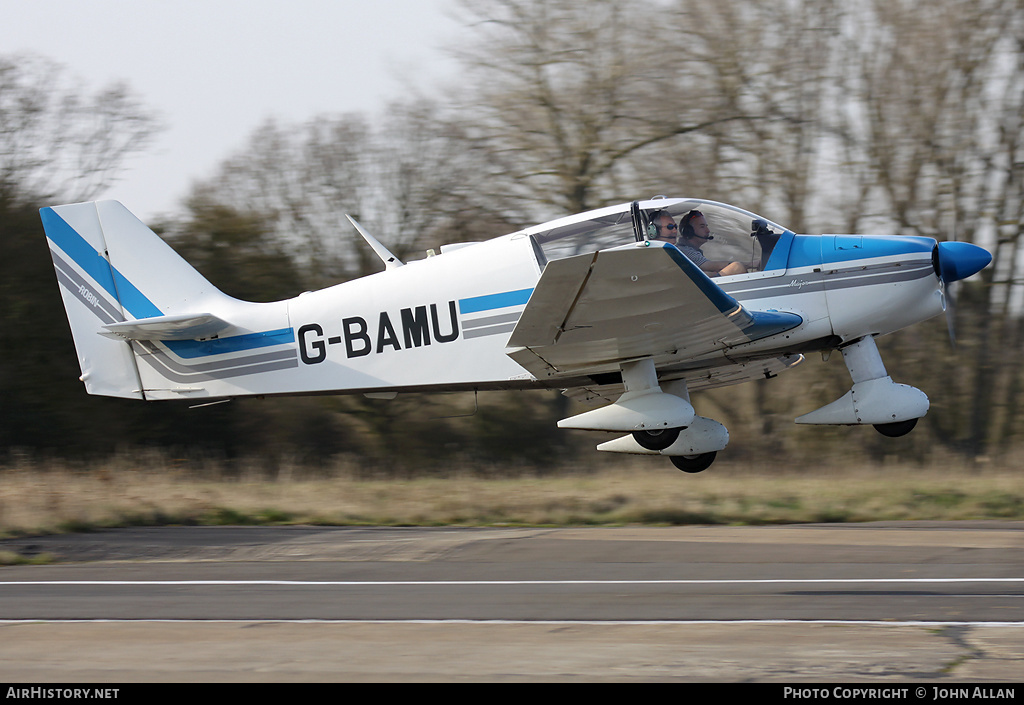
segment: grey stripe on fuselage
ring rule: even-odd
[[[294,367],[298,367],[297,352],[294,348],[271,352],[264,352],[210,362],[185,365],[176,361],[152,343],[135,341],[134,351],[139,359],[144,360],[160,374],[176,381],[185,381],[201,379],[221,379]],[[112,302],[81,277],[71,265],[55,251],[51,249],[58,281],[74,296],[93,311],[94,315],[104,324],[125,321],[124,317]],[[85,290],[94,294],[95,302],[86,297]]]
[[[515,328],[516,323],[512,323],[486,327],[463,331],[463,338],[468,339],[487,336],[504,333],[511,333]]]
[[[463,339],[469,339],[505,333],[511,333],[522,315],[522,311],[473,319],[462,319]]]
[[[147,363],[163,377],[178,382],[190,382],[206,380],[221,380],[241,376],[298,367],[297,353],[293,350],[286,350],[279,353],[266,353],[228,360],[222,362],[190,366],[183,366],[176,363],[165,353],[151,344],[132,341],[138,359]],[[280,354],[280,359],[273,359]]]
[[[747,301],[772,297],[778,297],[794,293],[796,289],[813,287],[818,290],[822,287],[831,291],[856,287],[905,282],[921,279],[934,275],[934,270],[931,264],[911,263],[893,263],[866,267],[862,266],[842,270],[832,269],[824,271],[793,272],[766,280],[730,283],[722,286],[729,294],[742,301]]]
[[[489,316],[470,320],[463,319],[462,326],[464,330],[486,326],[492,326],[504,323],[516,323],[521,316],[521,312],[517,312],[494,316]]]
[[[142,354],[159,356],[169,369],[183,374],[207,372],[212,373],[244,365],[248,365],[285,360],[294,360],[298,357],[295,349],[287,349],[274,352],[263,352],[246,356],[195,364],[183,364],[172,357],[151,342],[146,342],[142,346],[146,352]]]

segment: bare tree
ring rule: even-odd
[[[193,192],[269,221],[280,241],[306,274],[307,287],[318,288],[380,269],[382,265],[360,239],[344,215],[350,214],[403,259],[418,249],[472,238],[480,232],[479,217],[469,220],[467,190],[480,181],[471,160],[466,160],[463,137],[435,115],[435,109],[429,101],[391,105],[373,125],[363,115],[318,116],[303,124],[281,124],[270,120],[260,127],[241,151],[227,159],[213,176],[196,184]],[[517,229],[512,226],[506,230],[482,229],[487,238]]]
[[[90,93],[67,75],[62,67],[46,58],[24,55],[0,56],[0,186],[11,196],[20,200],[35,197],[57,197],[69,200],[83,200],[94,197],[110,186],[125,160],[145,147],[158,129],[158,121],[122,83]]]
[[[941,324],[886,339],[886,355],[901,372],[949,381],[934,394],[929,433],[914,434],[920,450],[936,439],[978,452],[1021,431],[1016,412],[1022,379],[1017,360],[997,352],[1019,349],[1021,302],[1024,86],[1024,4],[1019,0],[853,0],[718,0],[714,3],[697,0],[461,0],[472,33],[457,51],[466,70],[458,87],[442,100],[395,104],[378,120],[358,116],[320,117],[303,126],[267,125],[201,189],[226,202],[267,213],[296,255],[310,266],[312,287],[365,273],[377,266],[340,215],[355,214],[400,255],[442,242],[491,237],[558,215],[657,193],[698,195],[737,203],[800,231],[897,233],[969,240],[992,246],[997,264],[961,288],[960,325],[972,325],[952,357]],[[839,394],[850,384],[844,368],[834,365],[782,395],[778,386],[756,388],[752,406],[766,438],[780,435],[775,418],[791,417],[812,396]]]
[[[986,0],[969,4],[953,0],[885,2],[879,0],[861,4],[856,20],[855,98],[860,113],[851,130],[871,171],[871,208],[861,218],[889,224],[896,232],[970,241],[992,246],[996,264],[981,274],[984,294],[971,293],[972,283],[959,285],[961,304],[974,304],[971,317],[959,316],[960,324],[971,323],[970,336],[963,336],[956,356],[937,353],[920,358],[923,373],[950,381],[944,398],[939,397],[930,418],[940,441],[960,446],[977,455],[986,451],[1003,390],[1011,389],[1019,371],[1006,366],[999,352],[1009,341],[1000,340],[1003,331],[1015,329],[1017,315],[1008,305],[1019,266],[1018,255],[1021,219],[1018,166],[1024,93],[1021,57],[1024,9],[1018,0]]]
[[[325,286],[350,277],[357,269],[349,247],[351,227],[344,217],[345,212],[360,217],[368,179],[370,130],[362,116],[344,115],[336,117],[319,116],[304,124],[281,124],[269,119],[255,131],[242,149],[224,161],[215,175],[194,185],[192,195],[229,205],[241,213],[249,213],[267,222],[289,255],[302,268],[309,288]]]
[[[473,148],[486,155],[488,193],[505,199],[536,218],[585,210],[634,196],[634,183],[645,181],[644,170],[660,168],[654,148],[675,138],[739,116],[708,112],[713,103],[697,77],[697,62],[675,42],[664,8],[642,0],[597,0],[585,4],[568,0],[462,0],[474,37],[456,53],[464,65],[463,87],[452,115],[462,124]],[[640,157],[650,157],[652,166],[646,166]]]

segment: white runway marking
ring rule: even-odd
[[[672,626],[727,625],[806,625],[916,627],[930,628],[949,627],[1024,627],[1024,621],[940,621],[906,620],[764,619],[704,620],[562,620],[456,619],[230,619],[156,619],[150,618],[134,619],[101,618],[95,619],[0,619],[0,625],[37,624],[132,624],[136,623],[173,624],[306,624],[447,625],[528,625],[551,626],[567,625],[580,626]]]
[[[1008,583],[1024,583],[1024,577],[1006,577],[1002,578],[893,578],[813,579],[662,579],[640,580],[497,580],[385,581],[340,581],[260,580],[62,580],[0,581],[0,586],[39,586],[43,585],[66,586],[98,585],[125,586],[255,586],[263,585],[308,587],[415,586],[468,586],[607,585],[750,585],[773,584],[810,585],[830,584],[851,585],[898,584]]]

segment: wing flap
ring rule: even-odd
[[[567,316],[574,308],[576,301],[585,285],[598,253],[590,253],[549,262],[518,322],[509,341],[509,346],[535,347],[556,343],[563,332]]]
[[[675,247],[645,242],[549,262],[508,342],[510,356],[535,375],[548,377],[604,369],[616,369],[620,361],[669,354],[676,360],[691,359],[791,329],[803,321],[797,314],[749,312],[717,285]]]

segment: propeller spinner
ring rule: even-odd
[[[955,282],[965,279],[979,272],[991,263],[992,255],[985,249],[973,244],[965,242],[954,241],[938,243],[933,253],[933,264],[942,286],[947,323],[951,343],[955,348],[954,299],[951,285]]]

